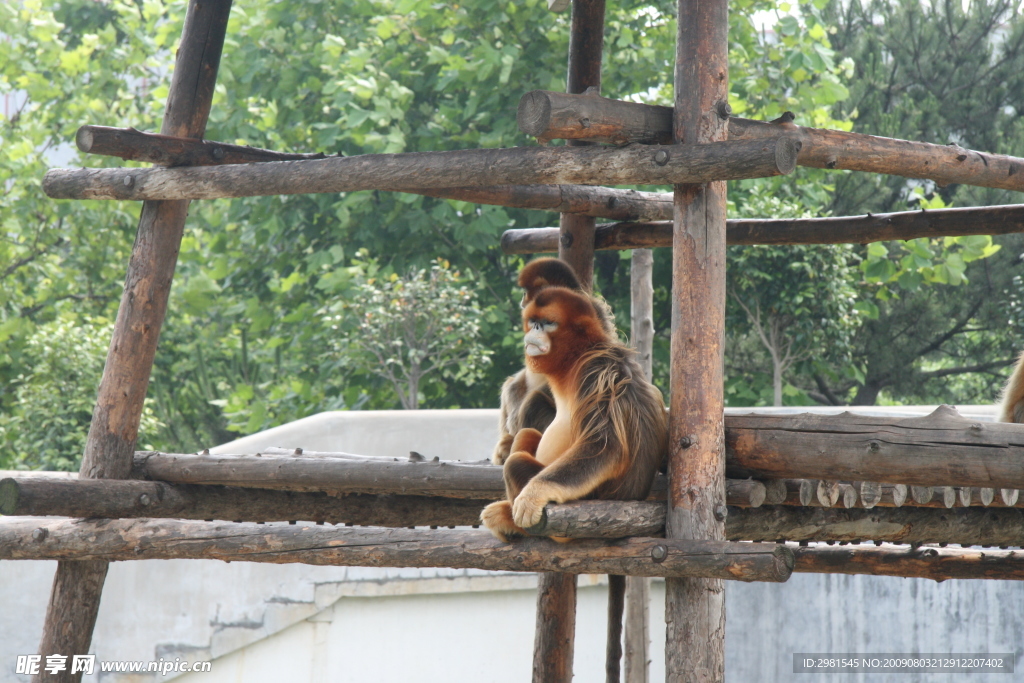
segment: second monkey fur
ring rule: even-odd
[[[633,352],[610,333],[591,296],[567,287],[545,287],[536,292],[523,313],[527,370],[543,377],[554,400],[557,412],[543,434],[533,427],[518,430],[503,468],[507,500],[489,504],[480,518],[496,537],[505,540],[540,522],[546,503],[583,499],[645,499],[667,449],[668,426],[661,392],[648,381]]]

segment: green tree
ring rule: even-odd
[[[442,377],[458,383],[470,384],[484,376],[493,352],[480,344],[481,321],[485,314],[478,302],[476,293],[448,263],[439,259],[428,271],[421,269],[404,275],[378,273],[373,265],[360,273],[353,297],[333,303],[328,308],[327,323],[339,333],[334,348],[343,362],[366,374],[373,374],[385,379],[405,409],[418,409],[422,394],[420,387],[428,382],[439,382]]]
[[[26,371],[7,386],[15,409],[0,415],[0,448],[5,454],[5,466],[24,469],[78,470],[76,458],[83,452],[112,329],[108,320],[85,318],[72,320],[58,319],[39,326],[26,343],[23,352]],[[148,401],[140,425],[140,444],[145,444],[161,427]]]

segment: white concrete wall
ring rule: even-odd
[[[183,675],[181,680],[224,681],[525,681],[533,644],[535,576],[458,570],[377,569],[189,561],[139,561],[111,565],[91,650],[102,660],[214,660],[212,673]],[[858,681],[856,676],[827,677],[791,674],[792,652],[1017,652],[1024,641],[1024,594],[1019,583],[982,581],[935,582],[884,577],[795,575],[787,584],[727,584],[727,671],[730,681]],[[254,452],[274,446],[404,457],[413,449],[427,456],[475,460],[488,456],[494,439],[497,411],[389,411],[381,413],[326,413],[227,444],[216,452]],[[0,562],[0,683],[28,680],[14,674],[16,655],[36,652],[55,562]],[[594,577],[581,577],[576,650],[576,681],[602,680],[606,593]],[[663,583],[654,582],[652,611],[652,682],[663,679]],[[972,678],[901,675],[899,682],[961,680]],[[923,408],[872,409],[873,414],[921,415]],[[154,681],[160,676],[108,675],[103,681]],[[975,419],[992,419],[990,407],[961,409]]]

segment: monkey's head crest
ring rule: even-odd
[[[536,298],[537,294],[544,289],[551,287],[562,287],[573,290],[582,291],[579,280],[572,268],[563,261],[555,258],[543,258],[535,260],[524,266],[519,275],[518,285],[525,290],[521,304],[523,308]]]

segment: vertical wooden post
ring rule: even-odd
[[[126,478],[130,471],[140,420],[188,208],[188,201],[144,202],[136,240],[131,255],[124,288],[80,470],[80,478]],[[190,1],[161,130],[162,134],[202,138],[209,113],[232,0]],[[40,646],[40,655],[60,654],[69,656],[67,669],[54,675],[41,673],[36,680],[80,682],[81,672],[71,674],[70,655],[88,653],[108,565],[99,561],[58,563]],[[126,169],[126,184],[132,173]]]
[[[534,683],[571,683],[572,670],[576,601],[576,576],[550,573],[539,576],[537,619],[533,679]],[[593,87],[600,89],[605,0],[573,0],[572,8],[566,92],[576,94]],[[562,213],[560,225],[559,258],[565,261],[574,269],[584,289],[591,291],[593,284],[594,235],[595,218]]]
[[[606,683],[620,683],[621,678],[623,618],[627,576],[618,575],[609,575],[608,607],[607,612],[608,621],[607,628],[606,653]]]
[[[533,683],[571,683],[573,676],[572,670],[574,646],[577,587],[577,578],[575,574],[541,573],[538,582],[538,601],[533,669]]]
[[[649,647],[650,643],[649,624],[650,579],[646,577],[626,577],[625,660],[625,683],[648,683],[649,673]],[[653,251],[649,249],[633,249],[631,261],[631,341],[638,354],[638,359],[648,379],[652,379],[653,327]]]
[[[673,274],[668,518],[666,527],[667,537],[723,540],[725,512],[724,471],[723,357],[726,249],[726,182],[715,182],[702,185],[680,185],[674,191]],[[675,78],[674,140],[683,143],[702,143],[726,139],[728,118],[728,9],[727,0],[678,0]],[[666,586],[666,682],[724,681],[725,582],[711,579],[668,579]]]
[[[591,88],[600,93],[605,5],[605,0],[574,0],[572,6],[571,28],[568,65],[567,92],[571,94],[580,94]],[[590,290],[592,286],[595,218],[576,214],[561,214],[560,226],[559,257],[573,267],[585,289]],[[568,145],[585,145],[592,144],[583,141],[569,140]]]

